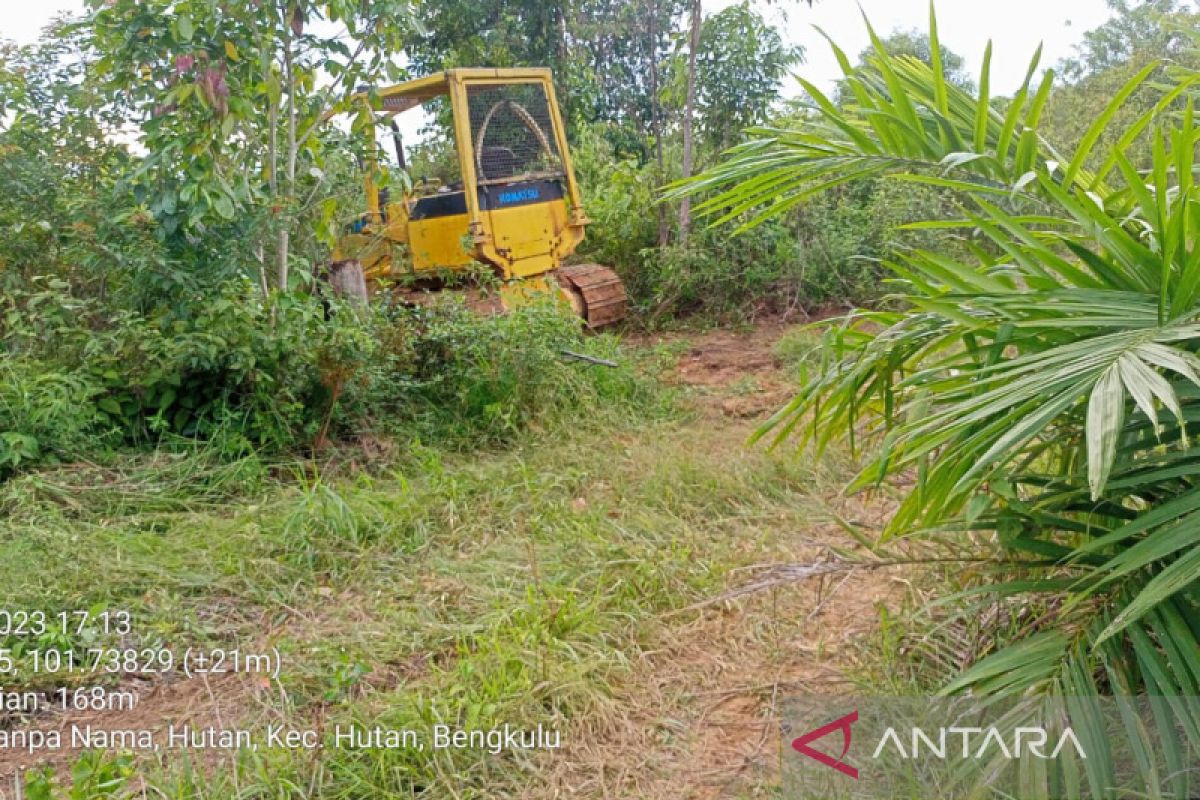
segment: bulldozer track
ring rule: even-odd
[[[616,323],[625,318],[627,309],[627,295],[622,281],[612,269],[599,264],[580,264],[560,268],[552,273],[559,281],[562,286],[573,293],[579,301],[581,314],[588,327],[595,329]]]

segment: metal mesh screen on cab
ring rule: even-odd
[[[467,90],[473,145],[473,156],[480,181],[500,181],[529,176],[562,175],[561,162],[554,138],[548,99],[542,84],[510,84],[501,86],[468,86]]]

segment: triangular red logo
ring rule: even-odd
[[[859,774],[857,769],[843,761],[849,749],[851,742],[851,725],[859,719],[857,709],[849,714],[801,736],[792,741],[792,748],[799,752],[854,779],[858,779]],[[843,744],[840,756],[836,759],[825,753],[809,747],[810,744],[837,730],[841,730],[843,735]]]

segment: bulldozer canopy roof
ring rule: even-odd
[[[449,93],[451,84],[457,81],[504,84],[511,83],[541,81],[550,79],[551,71],[547,68],[457,68],[444,71],[422,78],[391,86],[375,88],[357,94],[355,98],[367,98],[373,93],[382,100],[382,113],[398,114],[429,100]]]

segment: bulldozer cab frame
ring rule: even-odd
[[[577,248],[587,224],[549,69],[537,68],[511,69],[453,69],[398,85],[367,90],[354,95],[352,101],[366,104],[374,121],[394,122],[393,117],[442,96],[448,98],[453,120],[453,136],[462,183],[409,190],[398,200],[378,190],[375,165],[364,173],[367,212],[357,230],[343,242],[335,256],[359,258],[371,279],[397,274],[391,250],[396,244],[407,248],[409,267],[414,274],[461,270],[476,262],[492,265],[504,279],[529,278],[553,271]],[[397,139],[398,158],[404,166],[402,149]],[[367,125],[368,136],[373,137],[375,125]]]

